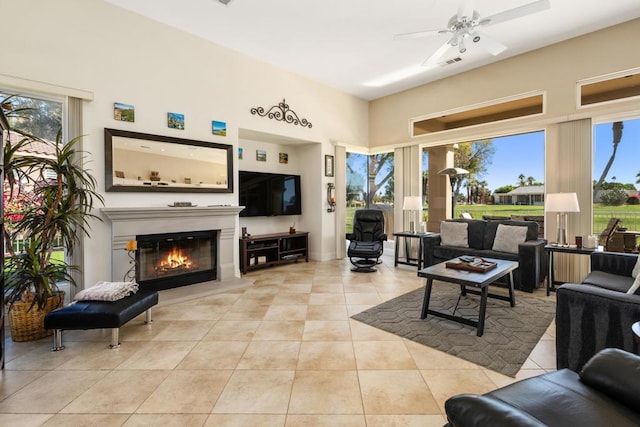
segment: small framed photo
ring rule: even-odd
[[[243,148],[239,147],[238,150],[238,159],[241,160],[243,159]]]
[[[266,162],[267,160],[267,152],[264,150],[256,150],[256,161]]]
[[[117,101],[114,105],[114,119],[119,121],[134,122],[135,120],[135,109],[133,105],[126,104],[122,103],[117,103]]]
[[[117,178],[125,178],[125,175],[123,171],[120,171],[116,170],[117,171],[114,171],[116,179]]]
[[[328,177],[333,177],[334,175],[334,156],[330,155],[325,155],[325,168],[324,166],[325,172],[325,176]]]
[[[215,135],[222,136],[226,136],[227,134],[226,122],[216,121],[212,121],[212,134]]]
[[[288,153],[279,153],[279,163],[284,164],[288,164]]]
[[[171,112],[167,112],[167,124],[169,128],[184,130],[185,128],[184,114],[175,113]]]

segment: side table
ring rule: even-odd
[[[589,255],[594,252],[603,249],[597,248],[583,248],[559,246],[551,244],[547,244],[544,248],[547,253],[548,263],[548,271],[546,291],[546,295],[549,296],[551,291],[555,292],[555,285],[563,283],[555,281],[554,264],[554,253],[562,253],[584,255]]]
[[[400,264],[416,266],[419,271],[422,265],[422,260],[421,256],[422,252],[422,241],[421,237],[431,234],[432,233],[423,233],[417,232],[403,231],[401,232],[394,232],[395,242],[395,253],[394,266],[396,267]],[[411,245],[410,244],[410,239],[418,239],[418,249],[417,258],[412,258],[410,254]],[[400,238],[404,238],[405,261],[399,260],[399,250]]]

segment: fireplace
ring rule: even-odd
[[[142,289],[161,290],[183,286],[217,279],[217,230],[209,231],[197,231],[142,235],[137,235],[138,249],[136,256],[136,279]]]
[[[216,252],[217,258],[213,265],[215,269],[215,277],[211,279],[200,280],[200,285],[213,289],[225,289],[244,282],[239,277],[239,271],[235,262],[238,253],[237,246],[237,223],[238,213],[243,209],[236,206],[221,206],[179,207],[137,207],[103,208],[102,211],[111,222],[111,231],[112,235],[111,246],[112,280],[117,281],[122,280],[131,266],[130,260],[125,249],[127,241],[138,240],[138,236],[173,233],[198,232],[205,230],[216,230],[216,235],[213,240],[216,244]],[[175,280],[171,279],[168,287],[176,287]]]

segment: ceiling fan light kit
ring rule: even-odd
[[[499,42],[478,31],[479,27],[484,27],[497,24],[522,17],[548,9],[550,5],[549,0],[539,0],[486,17],[481,18],[479,13],[473,9],[473,0],[465,0],[460,6],[457,13],[450,18],[446,29],[436,30],[430,30],[396,35],[395,39],[415,38],[446,34],[451,34],[450,38],[441,45],[422,65],[427,66],[437,63],[445,54],[450,47],[457,47],[459,54],[466,53],[465,39],[469,38],[475,43],[482,41],[482,47],[490,53],[495,56],[506,50],[506,46]]]

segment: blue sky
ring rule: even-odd
[[[518,184],[518,176],[522,173],[527,177],[531,176],[540,182],[544,182],[544,132],[535,132],[492,139],[495,152],[492,162],[482,180],[487,181],[492,191],[501,186]],[[622,138],[618,148],[614,162],[606,179],[610,182],[612,177],[616,176],[616,182],[635,184],[637,174],[640,170],[640,119],[624,121]],[[595,125],[594,179],[598,179],[606,164],[612,152],[612,123]],[[640,189],[640,184],[635,186]]]
[[[506,185],[512,185],[517,186],[519,182],[518,177],[522,173],[526,178],[531,176],[538,182],[544,182],[544,132],[536,132],[532,133],[509,136],[491,139],[495,150],[492,162],[487,168],[487,172],[478,180],[483,180],[487,182],[491,191]]]
[[[615,182],[624,183],[635,183],[637,179],[636,175],[640,170],[640,119],[624,121],[624,125],[621,142],[620,142],[613,165],[606,179],[609,182],[614,175],[616,178]],[[598,179],[606,164],[612,152],[612,124],[608,123],[595,126],[595,156],[594,179]],[[636,188],[640,187],[636,183]]]

